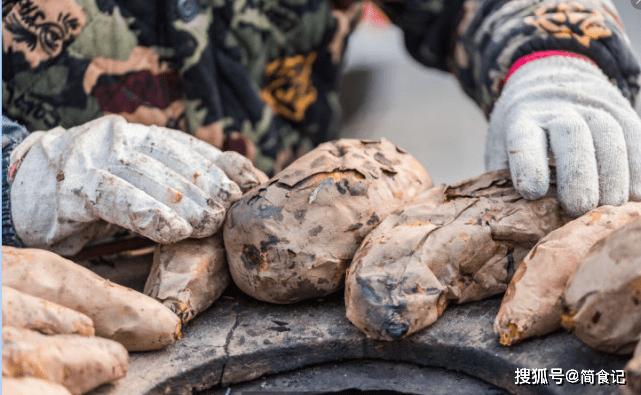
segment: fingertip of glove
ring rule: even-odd
[[[266,173],[265,173],[261,170],[257,168],[254,168],[254,174],[256,179],[257,185],[263,184],[269,180],[269,178]]]
[[[638,185],[631,185],[630,188],[630,195],[629,197],[630,201],[641,202],[641,182],[636,184]]]
[[[527,200],[536,200],[540,199],[546,195],[547,191],[547,190],[543,191],[539,190],[517,189],[517,190],[521,196]]]
[[[549,180],[540,179],[536,180],[531,180],[523,181],[516,178],[515,183],[515,188],[520,195],[524,198],[528,200],[536,200],[541,198],[545,196],[549,189]]]
[[[159,244],[171,244],[185,239],[191,236],[194,230],[192,226],[184,219],[176,215],[174,218],[165,218],[159,215],[159,217],[154,225],[154,229],[147,230],[145,233],[149,234],[148,237]]]
[[[629,197],[627,187],[625,191],[610,191],[607,193],[602,193],[600,198],[599,205],[607,205],[618,206],[622,205],[628,201]]]
[[[598,203],[594,202],[589,199],[579,199],[565,200],[561,199],[561,205],[566,214],[572,217],[578,217],[583,215],[589,211],[594,209],[598,207]]]

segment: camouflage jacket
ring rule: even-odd
[[[339,109],[337,95],[342,58],[348,37],[359,17],[362,2],[350,0],[4,0],[3,7],[3,114],[31,130],[46,130],[56,126],[71,127],[108,113],[117,113],[134,122],[162,125],[184,130],[219,147],[238,151],[254,160],[258,167],[269,172],[280,170],[297,155],[337,135]],[[631,101],[638,91],[639,69],[611,0],[378,0],[378,5],[403,32],[408,52],[422,64],[454,73],[467,93],[488,113],[500,93],[503,77],[517,58],[539,50],[562,49],[583,54],[594,60]]]
[[[346,41],[360,13],[361,2],[348,0],[167,0],[159,1],[87,0],[16,0],[3,2],[3,114],[25,125],[30,130],[75,126],[107,113],[117,113],[134,122],[164,125],[189,132],[219,147],[236,150],[252,158],[263,171],[279,170],[301,152],[336,135],[337,130],[339,74]],[[379,4],[392,21],[404,31],[408,52],[424,65],[450,71],[457,76],[466,92],[487,112],[500,92],[502,78],[516,58],[537,50],[564,49],[584,54],[594,59],[631,100],[637,92],[639,69],[612,3],[607,0],[466,0],[379,0]]]

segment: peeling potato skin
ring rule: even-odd
[[[569,282],[564,294],[565,313],[562,319],[563,326],[573,331],[576,336],[589,346],[605,352],[625,354],[631,353],[641,337],[641,219],[619,229],[597,243],[583,261],[580,267]]]
[[[633,358],[628,362],[625,369],[626,371],[627,385],[622,387],[624,394],[637,394],[641,393],[641,342],[639,342],[636,347]]]
[[[169,245],[159,245],[155,248],[152,266],[144,288],[144,293],[154,298],[163,304],[180,317],[184,325],[212,305],[221,295],[229,283],[230,279],[222,239],[222,234],[218,233],[212,237],[204,239],[190,239]]]
[[[530,337],[546,335],[560,328],[563,309],[562,297],[568,282],[592,246],[617,229],[641,218],[641,203],[629,202],[619,207],[603,206],[593,210],[547,235],[531,250],[518,267],[509,285],[494,323],[494,330],[499,336],[500,343],[507,346],[515,344]]]
[[[225,247],[232,277],[237,286],[246,293],[260,300],[275,303],[284,304],[327,295],[341,289],[345,271],[361,241],[385,216],[420,192],[432,186],[428,173],[413,157],[386,140],[363,140],[343,139],[323,144],[297,160],[265,184],[252,190],[232,206],[228,214],[223,231]]]
[[[515,263],[546,233],[560,226],[564,220],[555,198],[548,197],[535,201],[528,201],[520,197],[513,188],[507,172],[501,171],[486,174],[450,187],[436,187],[422,194],[410,204],[390,215],[368,235],[355,255],[346,278],[346,296],[347,318],[369,337],[382,340],[396,340],[416,332],[434,323],[442,314],[449,303],[462,303],[482,299],[505,291]]]

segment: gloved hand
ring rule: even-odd
[[[234,180],[247,188],[265,181],[266,177],[246,159],[236,153],[223,153],[214,147],[181,132],[165,128],[129,123],[119,116],[106,116],[67,130],[59,127],[47,132],[34,132],[11,153],[10,176],[17,167],[12,183],[11,196],[11,210],[16,233],[27,246],[48,248],[63,254],[74,254],[88,242],[117,228],[106,223],[131,230],[162,244],[172,243],[187,238],[201,238],[213,235],[223,222],[227,208],[241,196],[241,189]]]
[[[508,80],[491,116],[486,151],[486,165],[489,170],[509,168],[516,188],[526,199],[538,199],[546,194],[550,180],[549,163],[556,163],[558,197],[563,207],[569,214],[578,216],[600,205],[619,205],[629,200],[641,200],[641,120],[629,102],[596,66],[586,59],[558,56],[553,56],[531,61],[519,68]]]

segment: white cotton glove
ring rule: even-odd
[[[159,127],[128,123],[123,117],[106,116],[80,126],[66,130],[60,127],[46,132],[34,132],[11,153],[11,168],[17,167],[11,190],[11,211],[16,233],[27,246],[52,249],[63,254],[74,254],[88,242],[121,227],[131,230],[162,244],[172,243],[186,238],[201,238],[213,235],[219,228],[230,205],[242,195],[238,182],[246,189],[262,182],[267,178],[246,159],[236,153],[228,152],[223,153],[214,147],[179,131]]]
[[[509,79],[491,115],[486,151],[486,166],[489,171],[509,167],[516,188],[526,199],[536,199],[546,195],[550,182],[549,164],[556,165],[558,198],[568,214],[578,216],[600,205],[619,205],[629,200],[641,200],[641,120],[629,102],[595,65],[583,59],[555,56],[532,61],[519,68]]]

